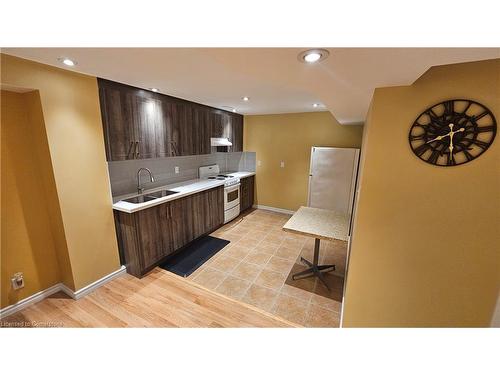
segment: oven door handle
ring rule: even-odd
[[[241,184],[239,182],[238,184],[229,186],[230,187],[225,187],[225,192],[229,193],[238,189],[239,189],[239,188]]]

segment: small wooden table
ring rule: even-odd
[[[329,210],[301,206],[293,215],[283,227],[283,231],[309,236],[315,238],[314,255],[313,261],[311,262],[301,257],[301,261],[310,267],[306,270],[292,275],[292,279],[306,278],[316,276],[321,280],[328,290],[330,290],[322,273],[334,271],[336,265],[318,265],[319,256],[320,240],[339,240],[348,241],[348,219],[345,215]]]

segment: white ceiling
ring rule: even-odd
[[[297,55],[305,49],[297,48],[4,48],[2,52],[24,58],[144,88],[158,87],[163,93],[220,108],[233,107],[243,114],[264,114],[320,111],[329,110],[341,124],[363,123],[375,87],[409,85],[431,67],[437,65],[496,58],[500,58],[500,48],[328,48],[330,55],[328,59],[316,64],[305,64],[298,61]],[[58,62],[59,57],[68,57],[77,61],[77,65],[71,69]],[[242,96],[249,96],[251,101],[243,102]],[[322,103],[321,107],[313,108],[312,103]]]

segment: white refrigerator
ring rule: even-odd
[[[308,206],[313,207],[333,210],[347,215],[349,222],[351,221],[356,186],[360,149],[354,148],[312,147],[311,152],[309,179]]]

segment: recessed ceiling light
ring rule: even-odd
[[[320,104],[318,103],[314,103],[313,106],[314,107],[316,108],[320,106]]]
[[[58,60],[64,64],[68,66],[75,66],[77,64],[76,61],[72,60],[68,58],[62,57],[64,58],[59,58]]]
[[[157,88],[151,88],[150,90],[154,92],[158,92],[161,91]]]
[[[246,96],[241,99],[244,101],[249,101],[250,98]]]
[[[236,112],[238,111],[234,108],[233,107],[232,112]]]
[[[312,50],[307,50],[300,53],[298,56],[299,61],[307,63],[313,63],[324,60],[325,59],[329,56],[329,52],[327,50],[323,49],[310,49]]]

